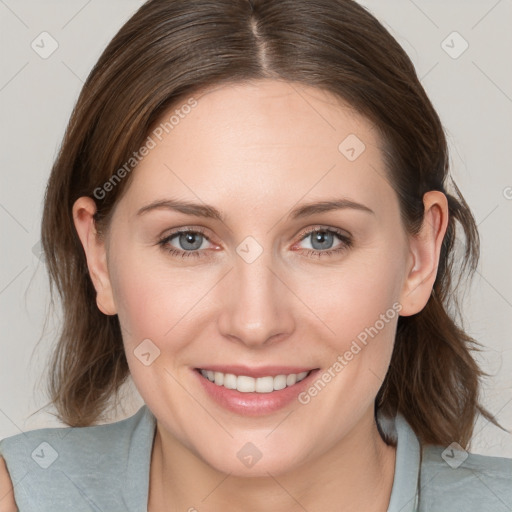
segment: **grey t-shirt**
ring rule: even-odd
[[[132,416],[124,420],[104,425],[76,428],[67,427],[38,429],[8,437],[0,441],[0,455],[5,459],[14,487],[15,499],[20,512],[147,512],[150,462],[156,419],[145,404]],[[381,424],[383,430],[398,441],[394,480],[388,512],[512,512],[512,459],[469,454],[453,444],[448,447],[428,445],[421,449],[417,436],[400,413],[395,419]],[[201,511],[201,503],[190,505]]]

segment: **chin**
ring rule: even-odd
[[[262,454],[260,460],[251,461],[247,458],[241,461],[235,453],[235,457],[222,457],[218,459],[208,460],[203,461],[218,471],[234,477],[249,478],[268,477],[269,475],[276,476],[289,472],[295,468],[294,460],[283,460],[274,456],[266,456]]]

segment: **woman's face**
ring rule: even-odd
[[[115,209],[107,244],[108,277],[112,292],[111,299],[122,327],[126,354],[135,386],[158,420],[160,435],[177,441],[203,461],[223,472],[241,475],[277,474],[328,452],[373,417],[373,402],[389,366],[399,312],[406,302],[408,276],[414,262],[408,238],[401,224],[398,199],[387,180],[375,127],[325,92],[296,84],[267,80],[250,85],[227,85],[193,98],[198,102],[192,109],[175,106],[162,120],[167,121],[177,108],[180,113],[170,128],[154,130],[148,153],[134,170],[133,181]],[[339,202],[337,208],[310,207],[327,201]],[[218,383],[210,382],[198,369],[209,370]],[[310,372],[302,382],[293,383],[303,372]],[[172,208],[180,202],[190,206]]]

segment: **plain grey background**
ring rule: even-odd
[[[2,335],[0,361],[0,438],[35,428],[60,425],[45,409],[33,415],[47,400],[42,392],[45,363],[57,333],[59,314],[53,315],[40,342],[48,299],[48,289],[44,263],[39,257],[39,234],[44,188],[71,112],[83,82],[104,48],[120,27],[143,2],[139,0],[0,0],[1,67],[0,72],[1,140],[0,234],[1,238],[0,291],[0,331]],[[512,222],[512,188],[511,153],[512,137],[511,0],[394,0],[390,1],[364,0],[362,4],[368,7],[391,32],[411,57],[423,84],[442,120],[450,143],[452,174],[475,214],[482,239],[482,260],[465,302],[465,328],[486,348],[476,357],[491,377],[484,382],[482,399],[484,404],[506,428],[512,429]],[[512,457],[512,436],[480,418],[470,451],[483,454]],[[113,420],[132,414],[143,402],[130,384],[126,389],[126,407]]]

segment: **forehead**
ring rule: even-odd
[[[171,195],[214,204],[226,199],[257,208],[291,205],[304,197],[324,197],[335,192],[358,196],[358,200],[374,202],[382,198],[382,189],[388,187],[380,149],[381,142],[374,126],[343,101],[325,91],[300,84],[271,80],[263,80],[250,84],[229,84],[206,89],[192,96],[194,108],[186,108],[188,97],[165,113],[150,134],[154,146],[136,167],[126,201],[134,209],[142,203]]]

